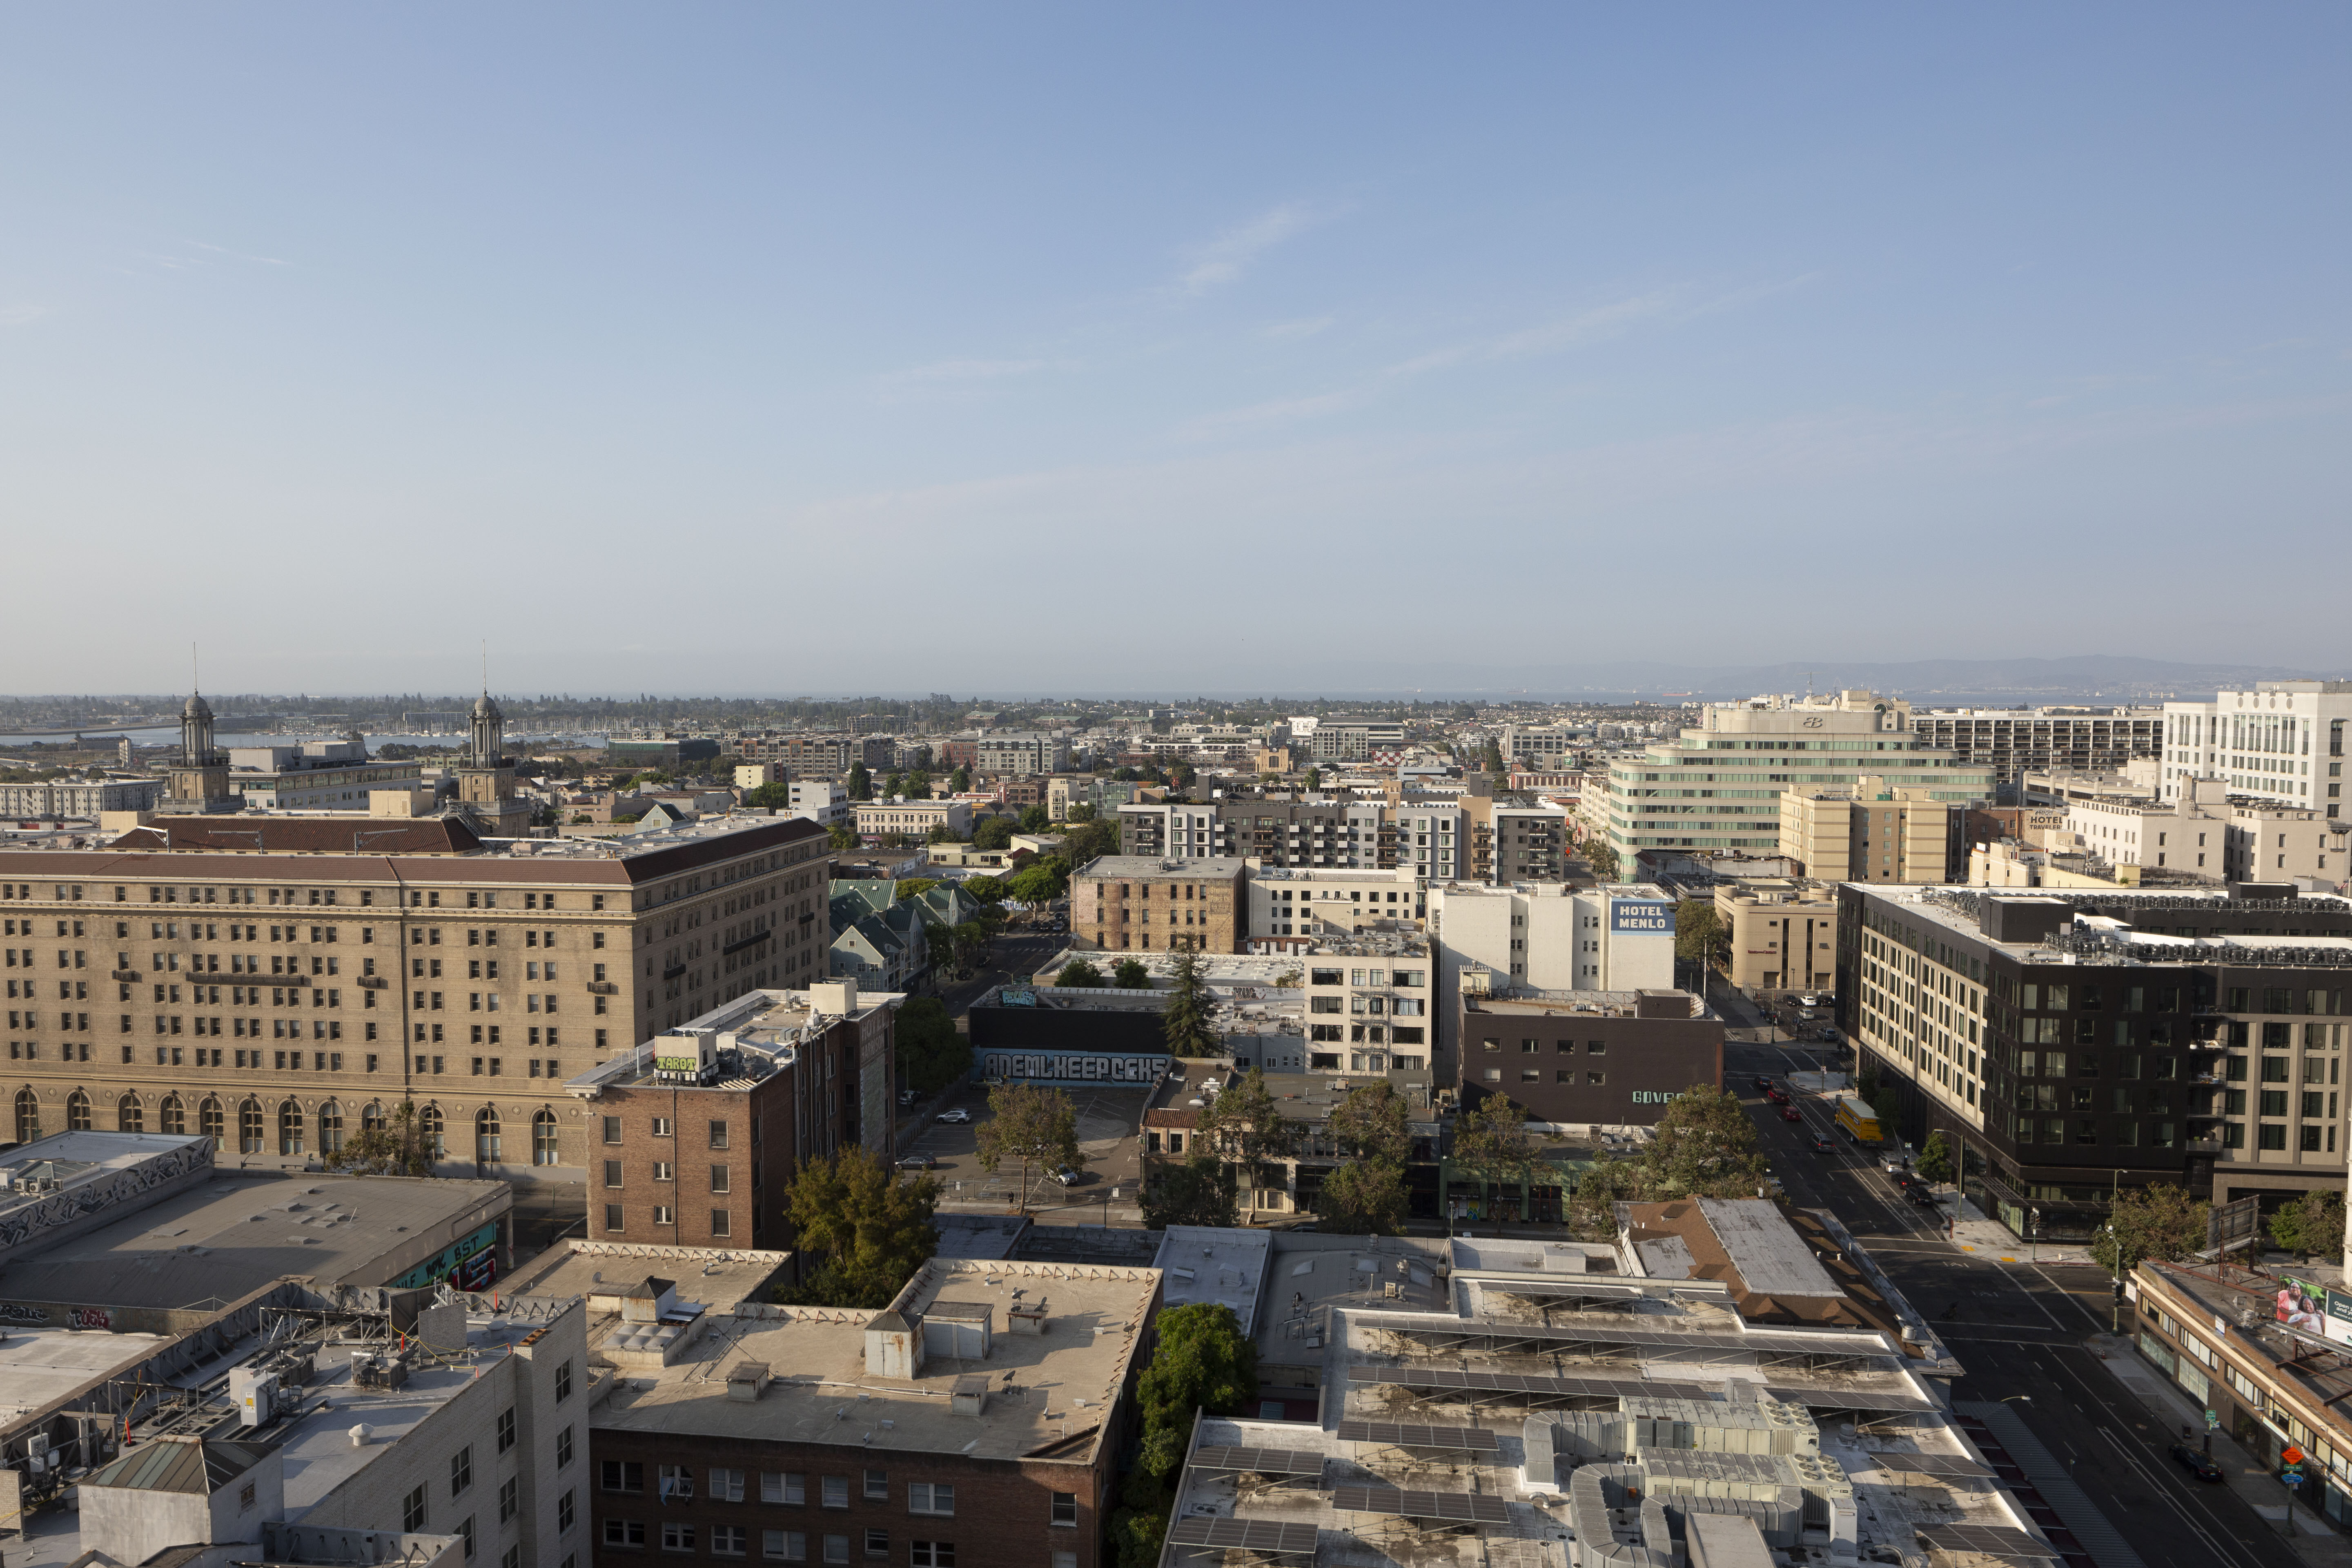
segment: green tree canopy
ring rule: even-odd
[[[1753,1197],[1769,1168],[1760,1150],[1754,1123],[1736,1096],[1712,1085],[1696,1084],[1675,1096],[1657,1120],[1641,1154],[1645,1200],[1656,1202],[1677,1197]]]
[[[1077,802],[1069,806],[1066,820],[1068,824],[1074,826],[1083,826],[1096,822],[1098,814],[1097,807],[1092,803]]]
[[[961,890],[979,902],[992,906],[1003,903],[1008,895],[1005,879],[990,876],[978,876],[966,879],[960,885]]]
[[[1188,949],[1175,954],[1171,976],[1171,987],[1163,1014],[1163,1035],[1171,1054],[1180,1057],[1199,1057],[1215,1054],[1219,1038],[1210,1026],[1210,1008],[1200,955]]]
[[[915,899],[941,885],[939,879],[909,878],[898,880],[893,901],[903,902]]]
[[[1034,804],[1025,807],[1020,815],[1019,828],[1022,833],[1031,835],[1042,834],[1050,830],[1052,824],[1047,809],[1042,805]]]
[[[1322,782],[1320,769],[1309,767],[1305,775],[1303,783],[1304,790],[1310,794],[1320,790]]]
[[[1060,856],[1073,868],[1081,868],[1092,860],[1105,855],[1115,855],[1119,852],[1118,833],[1116,821],[1099,821],[1076,826],[1066,836]]]
[[[1071,959],[1057,973],[1053,984],[1058,988],[1104,988],[1108,984],[1102,973],[1092,962],[1085,959]]]
[[[907,774],[904,787],[907,797],[911,800],[927,800],[931,798],[932,791],[930,775],[926,770],[919,768]]]
[[[831,847],[837,851],[846,851],[856,847],[857,840],[854,826],[848,822],[836,822],[827,828],[827,837]]]
[[[2273,1245],[2306,1261],[2313,1253],[2337,1254],[2345,1250],[2346,1217],[2343,1193],[2324,1189],[2313,1189],[2268,1217],[2267,1227]]]
[[[2184,1187],[2173,1184],[2122,1190],[2110,1212],[2109,1224],[2100,1227],[2089,1249],[2093,1260],[2112,1272],[2127,1272],[2143,1259],[2179,1260],[2205,1247],[2209,1205],[2192,1200]]]
[[[1254,1172],[1260,1162],[1285,1156],[1294,1144],[1294,1126],[1280,1115],[1279,1103],[1267,1086],[1262,1068],[1253,1068],[1237,1084],[1211,1098],[1199,1121],[1199,1135],[1224,1157],[1240,1162]]]
[[[1256,1396],[1255,1348],[1231,1309],[1221,1303],[1204,1302],[1162,1310],[1157,1321],[1159,1345],[1138,1383],[1138,1401],[1143,1419],[1141,1466],[1157,1478],[1172,1479],[1189,1446],[1196,1413],[1229,1414]]]
[[[896,1042],[902,1077],[907,1085],[929,1094],[969,1075],[972,1056],[968,1038],[958,1031],[947,1005],[936,997],[914,997],[900,1005],[896,1016]]]
[[[989,851],[1002,851],[1009,848],[1015,829],[1012,820],[1003,816],[991,816],[979,822],[973,830],[971,841],[975,848]]]
[[[1151,989],[1152,984],[1150,970],[1139,959],[1129,957],[1121,960],[1113,967],[1111,984],[1118,988],[1138,990]]]
[[[1538,1146],[1526,1131],[1524,1113],[1517,1104],[1501,1093],[1489,1093],[1461,1118],[1454,1133],[1453,1162],[1469,1171],[1478,1181],[1507,1186],[1525,1184],[1532,1178],[1538,1163]]]
[[[1383,1157],[1366,1156],[1338,1166],[1327,1176],[1313,1205],[1323,1229],[1339,1234],[1369,1235],[1401,1235],[1410,1205],[1402,1164]]]
[[[757,786],[747,794],[746,804],[753,807],[774,810],[788,809],[791,804],[791,791],[788,783],[772,782]]]
[[[1953,1160],[1951,1145],[1944,1130],[1937,1129],[1929,1134],[1915,1163],[1916,1173],[1923,1180],[1932,1184],[1948,1184],[1955,1180],[1957,1170]]]
[[[853,1147],[804,1164],[792,1178],[785,1199],[798,1250],[821,1256],[824,1262],[792,1295],[800,1304],[857,1308],[885,1307],[937,1248],[938,1237],[931,1221],[939,1193],[938,1182],[927,1173],[906,1181],[867,1149]]]
[[[1711,898],[1681,900],[1675,907],[1675,953],[1677,958],[1698,963],[1718,963],[1728,954],[1728,933]]]
[[[949,786],[951,793],[959,795],[971,790],[971,777],[969,768],[959,764],[950,773]]]
[[[1147,1228],[1162,1230],[1173,1224],[1230,1228],[1236,1225],[1237,1168],[1198,1148],[1181,1163],[1161,1165],[1153,1170],[1139,1199]]]
[[[1355,1085],[1332,1110],[1328,1125],[1331,1135],[1345,1149],[1365,1157],[1385,1160],[1401,1167],[1412,1152],[1413,1142],[1405,1100],[1385,1079]]]
[[[993,1174],[1007,1159],[1017,1162],[1021,1168],[1020,1204],[1025,1212],[1032,1164],[1049,1171],[1064,1165],[1081,1166],[1085,1161],[1077,1141],[1076,1107],[1064,1091],[1033,1085],[1009,1083],[990,1090],[990,1118],[980,1125],[975,1149],[982,1167]]]
[[[1064,896],[1068,887],[1068,863],[1059,857],[1045,857],[1027,865],[1006,879],[1007,891],[1013,900],[1024,904],[1042,906]]]
[[[416,1106],[404,1100],[393,1110],[383,1126],[367,1127],[344,1141],[339,1149],[325,1152],[321,1161],[329,1170],[361,1174],[425,1176],[430,1173],[430,1158],[419,1131]]]
[[[873,785],[870,772],[863,762],[852,763],[848,773],[846,789],[849,799],[859,801],[870,800],[873,795]]]
[[[887,776],[881,791],[883,798],[887,800],[901,797],[905,791],[905,779],[903,774],[893,771]]]

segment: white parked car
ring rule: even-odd
[[[972,1120],[970,1111],[962,1108],[954,1108],[938,1114],[934,1121],[940,1122],[956,1123],[968,1123]]]

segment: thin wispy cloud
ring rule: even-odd
[[[1469,365],[1528,359],[1566,353],[1616,338],[1648,324],[1677,322],[1730,309],[1795,288],[1819,274],[1700,296],[1686,285],[1649,291],[1519,329],[1449,344],[1375,370],[1354,385],[1327,393],[1271,401],[1204,416],[1187,426],[1185,433],[1197,436],[1270,426],[1344,411],[1368,404],[1386,392],[1433,373]]]
[[[0,328],[10,328],[24,325],[48,314],[47,307],[27,304],[9,307],[0,307]]]
[[[1337,216],[1338,209],[1292,202],[1279,205],[1225,233],[1194,251],[1176,287],[1181,294],[1196,297],[1238,280],[1261,256],[1291,238]]]

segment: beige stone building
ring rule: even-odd
[[[1104,856],[1075,873],[1070,890],[1071,946],[1107,952],[1189,950],[1236,954],[1246,950],[1248,864],[1237,857],[1213,857],[1189,860],[1168,860],[1139,856]]]
[[[1812,879],[1774,879],[1720,883],[1715,889],[1716,910],[1729,936],[1728,979],[1743,991],[1828,990],[1834,988],[1838,907],[1835,885]]]
[[[458,816],[416,817],[162,815],[99,848],[0,850],[0,979],[4,977],[11,1129],[18,1141],[66,1129],[205,1133],[221,1152],[255,1164],[304,1163],[411,1102],[444,1173],[504,1168],[576,1180],[585,1158],[583,1112],[560,1086],[594,1063],[757,985],[801,986],[825,974],[830,858],[824,829],[801,818],[719,817],[614,841],[485,838]]]
[[[856,803],[854,807],[856,829],[861,840],[875,841],[896,837],[917,842],[924,840],[934,827],[942,826],[961,838],[970,837],[972,824],[971,807],[967,802],[953,800],[911,800],[904,798]]]
[[[1899,787],[1882,777],[1867,776],[1852,786],[1798,786],[1781,796],[1780,848],[1802,865],[1808,877],[1825,881],[1942,883],[1958,879],[1966,868],[1965,805],[1932,798],[1925,789]]]

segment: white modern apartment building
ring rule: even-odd
[[[1588,724],[1513,725],[1503,726],[1496,744],[1506,762],[1523,762],[1534,768],[1557,771],[1571,765],[1576,752],[1593,744],[1593,731]]]
[[[855,808],[844,787],[826,779],[790,781],[787,815],[810,819],[827,828],[854,824]]]
[[[2043,708],[1914,710],[1908,726],[1921,745],[1948,751],[1965,763],[1988,767],[2004,784],[2026,772],[2116,772],[2134,758],[2152,757],[2159,748],[2164,716],[2158,708]]]
[[[1066,771],[1071,758],[1067,737],[1042,732],[1006,731],[982,734],[975,742],[973,771],[982,775],[1024,777]]]
[[[1427,890],[1427,920],[1439,974],[1439,1050],[1445,1056],[1455,1045],[1451,1036],[1465,970],[1486,972],[1509,986],[1547,991],[1633,991],[1673,989],[1675,983],[1675,900],[1654,884],[1611,884],[1580,889],[1563,882],[1528,882],[1498,886],[1463,882],[1433,886]]]
[[[1908,704],[1864,690],[1849,690],[1815,700],[1780,695],[1705,707],[1699,727],[1589,770],[1578,813],[1587,833],[1610,844],[1623,868],[1644,848],[1742,849],[1764,855],[1780,851],[1780,796],[1791,786],[1825,785],[1854,790],[1865,776],[1885,778],[1889,787],[1922,791],[1927,800],[1967,803],[1993,795],[1995,769],[1962,761],[1948,750],[1923,746],[1911,730]]]
[[[165,785],[161,778],[88,780],[65,780],[23,783],[0,783],[0,818],[13,821],[72,817],[96,819],[101,812],[153,810],[161,802]]]
[[[2257,795],[2332,818],[2338,816],[2342,800],[2345,731],[2352,717],[2352,681],[2287,680],[2257,682],[2252,690],[2221,691],[2212,701],[2169,701],[2165,704],[2160,788],[2167,799],[2181,798],[2190,779],[2220,779],[2231,795]]]

